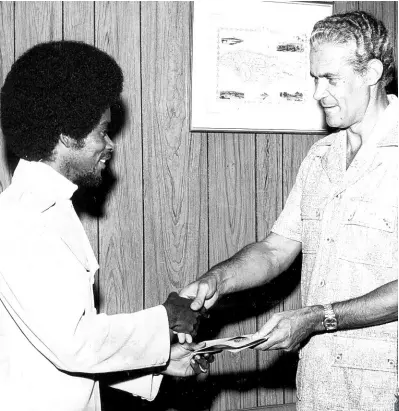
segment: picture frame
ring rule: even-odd
[[[242,2],[211,1],[213,2],[197,1],[193,5],[190,127],[191,131],[213,132],[268,133],[272,132],[293,133],[325,133],[327,128],[322,109],[313,97],[314,89],[314,80],[310,77],[309,58],[309,37],[315,23],[333,13],[333,2],[270,1]]]

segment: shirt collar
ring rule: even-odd
[[[37,205],[41,212],[46,210],[56,203],[60,201],[70,200],[73,194],[78,187],[50,166],[42,162],[28,161],[20,159],[14,173],[12,183],[21,187],[25,191],[30,193],[33,202]]]
[[[378,141],[377,146],[379,147],[394,146],[398,146],[398,98],[394,95],[388,95],[389,105],[382,114],[379,123],[383,123],[384,128],[382,138]]]

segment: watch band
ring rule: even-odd
[[[332,304],[326,304],[324,305],[323,306],[324,310],[325,318],[328,318],[335,317],[335,314],[332,307]]]
[[[333,309],[331,304],[325,304],[324,306],[323,304],[324,314],[324,318],[325,316],[323,323],[324,328],[328,331],[332,331],[337,330],[338,325],[334,310]]]

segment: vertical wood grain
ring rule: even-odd
[[[41,42],[56,40],[62,40],[62,2],[57,1],[53,2],[37,1],[27,2],[29,1],[19,1],[15,3],[15,45],[16,59],[29,48]]]
[[[256,137],[256,181],[257,239],[261,240],[268,235],[274,223],[282,209],[282,153],[283,135],[279,134],[258,134]],[[279,360],[282,354],[277,350],[263,352],[263,351],[258,352],[259,385],[258,389],[257,400],[258,405],[263,405],[282,404],[284,401],[284,389],[276,384],[276,376],[279,376],[278,380],[281,381],[281,369]],[[276,300],[275,293],[280,291],[278,286],[268,284],[263,287],[264,291],[261,295],[264,304],[259,304],[259,314],[257,322],[257,329],[259,329],[264,325],[274,312],[278,312],[283,310],[283,304]]]
[[[13,2],[4,2],[0,2],[0,88],[4,83],[6,76],[9,71],[14,60],[14,6]],[[10,170],[8,168],[5,146],[3,138],[2,132],[0,129],[0,193],[10,184],[11,178]]]
[[[269,233],[274,223],[282,210],[282,160],[283,134],[258,134],[256,137],[256,170],[257,182],[256,186],[257,210],[257,236],[259,240],[265,238]]]
[[[207,142],[205,134],[189,133],[190,45],[191,4],[187,2],[141,2],[142,67],[143,115],[143,167],[145,228],[144,233],[145,255],[145,307],[163,303],[170,291],[179,289],[207,270],[208,262],[207,175]],[[155,410],[200,410],[207,397],[197,393],[204,389],[193,381],[176,381],[169,378],[162,385],[160,394],[150,407]]]
[[[122,102],[124,110],[124,121],[122,129],[113,139],[116,145],[111,168],[112,178],[116,180],[106,196],[105,213],[99,222],[100,286],[100,310],[109,314],[138,311],[143,308],[143,232],[142,193],[142,150],[141,117],[140,54],[140,4],[136,2],[95,2],[95,45],[113,56],[124,72],[124,90],[122,96]]]
[[[86,43],[94,45],[94,2],[88,1],[65,1],[63,4],[63,31],[64,39],[69,40],[82,41]]]
[[[181,288],[207,269],[207,245],[206,144],[206,135],[189,133],[189,101],[190,61],[190,4],[186,2],[142,2],[142,83],[143,91],[144,193],[145,231],[145,286],[146,306],[152,306],[163,302],[170,291]]]
[[[385,25],[388,29],[393,29],[395,21],[394,9],[397,2],[393,1],[359,1],[358,4],[359,10],[365,11],[370,13],[378,19],[383,21]]]
[[[333,12],[334,14],[339,13],[345,13],[350,11],[354,11],[358,10],[360,1],[335,1],[333,7]]]
[[[255,135],[227,134],[209,134],[209,235],[210,267],[226,259],[234,254],[244,246],[256,240],[255,222]],[[235,355],[228,353],[219,354],[213,367],[213,373],[231,375],[227,380],[231,382],[234,390],[224,385],[222,390],[216,397],[212,405],[212,410],[225,410],[256,406],[256,387],[247,387],[244,391],[240,386],[240,381],[245,385],[245,374],[256,373],[256,353],[252,350],[245,350]],[[237,307],[238,301],[230,309],[221,313],[222,319],[220,337],[254,333],[256,329],[256,318],[252,316],[237,322],[241,313],[251,301],[244,301]],[[224,381],[222,376],[219,381]]]

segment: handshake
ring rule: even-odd
[[[193,338],[196,335],[201,318],[209,318],[205,308],[201,308],[201,310],[197,311],[192,310],[190,307],[192,300],[179,296],[175,291],[169,294],[167,300],[163,304],[167,312],[169,327],[173,332],[178,333],[190,334]]]

